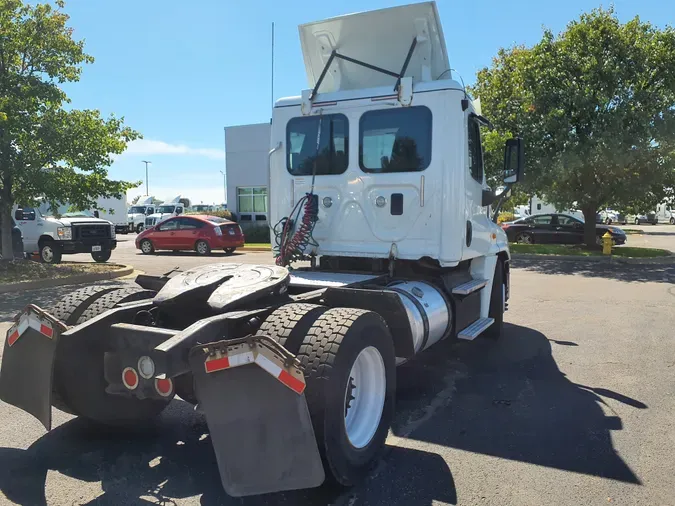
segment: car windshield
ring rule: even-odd
[[[171,205],[163,205],[165,206],[160,206],[158,207],[156,212],[159,213],[173,213],[175,209],[175,206]]]
[[[133,213],[134,214],[138,213],[142,214],[146,212],[146,207],[142,206],[134,206],[129,209],[129,213]]]

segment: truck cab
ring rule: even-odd
[[[129,207],[127,215],[129,231],[140,233],[145,227],[145,221],[147,217],[155,213],[155,207],[152,196],[142,198],[138,199],[137,203]]]
[[[99,218],[83,216],[77,217],[62,217],[46,216],[37,208],[26,206],[15,206],[14,218],[22,234],[25,252],[31,254],[37,252],[44,263],[60,263],[63,254],[90,253],[96,262],[106,262],[117,245],[115,227],[111,222]]]
[[[155,212],[147,216],[144,223],[145,228],[154,226],[165,219],[174,216],[178,216],[184,213],[185,209],[185,205],[181,201],[181,197],[177,196],[155,207]]]

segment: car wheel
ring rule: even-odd
[[[92,252],[91,255],[95,262],[99,263],[103,263],[108,261],[110,259],[112,252],[111,250],[107,250],[109,251]]]
[[[142,224],[138,224],[136,227],[136,231],[139,235],[144,229],[144,225]]]
[[[671,225],[675,225],[675,217],[671,217],[670,219],[670,223]]]
[[[611,225],[612,221],[610,218],[606,218],[605,221],[605,222],[607,225]]]
[[[233,254],[236,249],[237,248],[232,247],[230,248],[224,248],[224,252],[229,255]]]
[[[604,245],[603,239],[601,235],[596,235],[596,245],[597,245],[601,247]]]
[[[635,225],[639,225],[640,223],[640,222],[639,218],[636,217],[634,221]]]
[[[528,233],[522,233],[515,237],[516,238],[515,242],[519,244],[534,244],[534,239],[532,235]]]
[[[59,247],[55,245],[53,241],[49,240],[44,242],[40,245],[39,253],[41,262],[49,264],[57,264],[61,262],[62,258],[62,252]]]
[[[198,254],[198,255],[203,256],[209,255],[211,253],[211,249],[209,245],[206,241],[202,240],[198,240],[195,246],[195,249]]]
[[[154,253],[154,247],[151,241],[147,239],[145,239],[140,242],[140,249],[142,253],[148,255]]]

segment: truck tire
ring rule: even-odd
[[[61,262],[62,258],[62,251],[60,247],[56,244],[54,240],[48,239],[40,242],[39,247],[39,255],[41,263],[53,264],[57,264]]]
[[[59,303],[48,309],[48,313],[55,317],[64,323],[69,326],[75,325],[82,314],[94,301],[111,291],[116,290],[118,286],[95,285],[82,288],[74,291],[65,296]],[[53,407],[70,414],[74,414],[71,409],[67,406],[61,394],[62,390],[57,381],[53,381],[52,398],[51,403]]]
[[[156,292],[152,290],[146,290],[139,287],[131,287],[129,288],[118,288],[108,293],[94,301],[84,312],[79,318],[77,323],[81,324],[109,310],[114,308],[120,304],[148,299],[154,297]]]
[[[140,399],[109,395],[105,391],[107,384],[104,378],[103,351],[98,342],[90,344],[81,338],[67,339],[62,336],[58,347],[54,370],[54,382],[63,401],[71,413],[99,424],[111,426],[134,426],[151,420],[167,406],[170,400]],[[84,312],[78,321],[80,323],[99,315],[121,303],[151,297],[155,292],[138,288],[118,288],[95,300]]]
[[[142,224],[138,224],[135,229],[137,234],[140,234],[144,229],[144,225]]]
[[[290,352],[294,354],[298,353],[305,337],[309,330],[320,316],[329,309],[326,307],[313,304],[301,303],[294,303],[282,306],[270,314],[263,323],[257,333],[259,335],[267,335],[284,347]]]
[[[118,289],[120,286],[112,285],[94,285],[78,289],[68,294],[55,305],[47,310],[50,314],[69,326],[75,325],[80,317],[89,306],[97,299],[114,290]]]
[[[327,479],[344,486],[350,486],[363,479],[382,452],[394,412],[396,372],[393,341],[387,325],[376,312],[347,308],[334,308],[326,311],[318,318],[303,341],[297,356],[303,365],[306,382],[305,392],[319,450],[326,470]]]
[[[504,265],[502,261],[498,259],[495,267],[495,271],[491,293],[488,317],[493,318],[494,322],[489,328],[485,330],[484,335],[494,339],[501,337],[503,330],[505,303]]]
[[[104,263],[108,261],[110,259],[112,252],[111,250],[106,250],[108,251],[92,252],[91,255],[92,257],[95,262],[100,263]]]

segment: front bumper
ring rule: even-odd
[[[116,239],[92,239],[90,240],[59,241],[59,245],[61,246],[64,253],[91,253],[94,246],[100,246],[102,251],[110,251],[116,249],[117,243]]]

